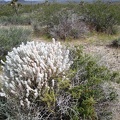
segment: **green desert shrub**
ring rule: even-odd
[[[2,5],[0,5],[0,17],[3,16],[9,16],[14,14],[12,9],[10,8],[12,7],[5,4]]]
[[[80,116],[84,119],[89,119],[93,120],[98,118],[99,119],[101,118],[100,113],[104,112],[103,110],[102,112],[98,106],[98,105],[102,103],[105,104],[106,100],[108,103],[109,99],[107,98],[111,98],[112,91],[106,98],[106,96],[102,87],[102,86],[106,81],[108,82],[112,80],[114,81],[117,77],[118,80],[120,78],[116,74],[109,71],[106,67],[98,65],[96,60],[90,57],[90,56],[83,53],[82,54],[82,50],[80,47],[76,47],[76,50],[72,51],[71,52],[72,56],[74,56],[74,62],[71,67],[71,68],[74,72],[72,73],[76,73],[72,76],[72,85],[74,86],[71,90],[70,88],[70,92],[73,97],[73,98],[77,99],[76,104],[74,107],[75,110],[79,117]],[[116,92],[114,95],[116,96]],[[103,106],[102,106],[103,108],[105,107]]]
[[[65,6],[63,4],[63,6],[60,4],[55,4],[57,3],[53,4],[52,4],[48,6],[42,6],[37,10],[32,13],[32,24],[34,31],[38,31],[37,32],[41,30],[42,27],[49,25],[49,24],[51,21],[50,20],[51,16]]]
[[[25,43],[30,40],[29,36],[31,32],[30,30],[21,28],[11,27],[9,28],[1,28],[0,31],[0,59],[4,59],[5,57],[6,54],[7,56],[7,52],[12,50],[12,48],[17,46],[21,44],[23,42]]]
[[[29,25],[30,23],[30,16],[26,14],[27,15],[23,15],[17,16],[18,15],[8,16],[4,16],[0,17],[0,24],[5,25]]]
[[[91,4],[88,3],[87,5],[87,3],[80,7],[83,9],[79,9],[82,11],[82,15],[83,15],[85,21],[92,27],[97,31],[100,32],[104,32],[109,34],[113,34],[117,32],[116,31],[115,25],[118,24],[119,24],[120,21],[119,16],[120,16],[118,10],[119,12],[120,8],[119,5],[110,3],[111,2],[94,1],[96,2],[94,2]]]
[[[52,15],[57,12],[61,9],[65,7],[65,5],[54,3],[56,4],[51,4],[48,6],[42,6],[37,10],[33,12],[33,19],[37,19],[41,24],[42,21],[43,26],[48,24],[51,17],[51,15]]]

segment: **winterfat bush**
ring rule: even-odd
[[[4,64],[3,69],[4,71],[2,76],[3,84],[3,88],[6,95],[7,96],[17,99],[21,105],[25,107],[29,107],[31,103],[32,102],[37,99],[44,94],[45,89],[49,90],[51,89],[55,89],[56,85],[57,85],[57,81],[55,81],[55,78],[65,76],[66,71],[68,70],[72,62],[72,61],[69,60],[69,51],[66,47],[61,45],[59,42],[55,42],[54,38],[52,43],[48,43],[40,42],[41,43],[35,42],[27,42],[26,46],[23,42],[19,47],[15,48],[14,47],[12,52],[8,52],[8,54],[6,57],[6,61],[2,64]]]

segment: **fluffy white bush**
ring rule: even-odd
[[[42,93],[44,89],[54,89],[56,84],[55,78],[58,77],[64,77],[65,75],[65,73],[69,68],[72,62],[69,59],[69,50],[67,50],[65,46],[62,46],[59,42],[55,42],[54,38],[53,40],[53,43],[35,42],[27,42],[27,44],[21,44],[20,47],[15,48],[14,47],[12,52],[8,52],[8,54],[6,57],[6,61],[4,64],[3,68],[4,72],[3,73],[2,78],[4,85],[4,91],[8,96],[13,97],[19,100],[20,104],[23,106],[27,106],[29,107],[31,100],[34,100],[39,97]]]

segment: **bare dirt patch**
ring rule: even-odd
[[[111,48],[107,46],[101,46],[89,45],[85,45],[84,48],[84,52],[89,54],[93,56],[93,57],[98,59],[99,61],[97,62],[101,65],[104,65],[111,70],[116,71],[120,71],[120,49],[118,48]]]

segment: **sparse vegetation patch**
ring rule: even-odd
[[[31,31],[27,29],[28,30],[24,29],[15,27],[11,27],[9,28],[0,28],[0,59],[4,59],[5,57],[6,54],[7,56],[8,51],[11,51],[13,47],[16,47],[22,43],[22,42],[25,43],[30,40],[29,37],[29,36],[31,32]]]

